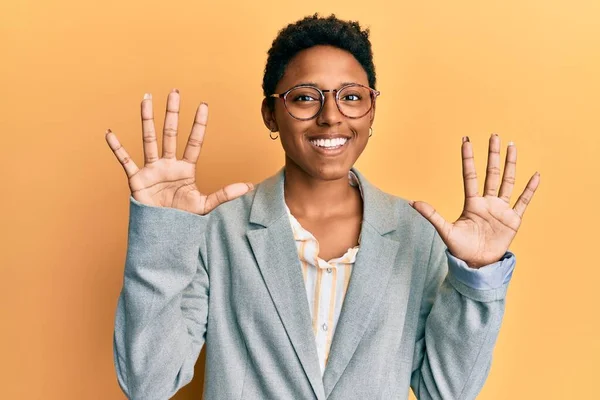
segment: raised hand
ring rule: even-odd
[[[478,268],[499,261],[508,249],[517,232],[522,221],[523,215],[540,182],[540,174],[536,172],[530,179],[526,187],[512,209],[509,204],[515,181],[517,153],[516,148],[512,143],[508,146],[503,176],[501,181],[500,160],[500,137],[492,134],[489,143],[488,163],[483,197],[479,194],[477,176],[474,161],[472,146],[467,136],[463,138],[462,149],[462,159],[465,200],[462,214],[454,223],[450,223],[440,216],[432,206],[420,201],[410,203],[416,210],[432,223],[452,255],[464,261],[472,268]]]
[[[221,204],[243,195],[254,188],[251,183],[238,183],[227,185],[216,192],[208,195],[200,192],[196,185],[196,166],[204,139],[208,116],[208,106],[203,102],[197,109],[192,129],[182,159],[176,160],[178,119],[180,104],[180,94],[175,88],[168,96],[163,133],[162,157],[159,158],[153,116],[152,97],[147,93],[141,103],[141,111],[144,158],[144,167],[139,169],[118,140],[115,134],[108,130],[106,134],[106,141],[123,167],[127,176],[131,193],[135,200],[147,205],[174,208],[202,215],[207,214]]]

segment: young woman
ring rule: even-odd
[[[512,209],[509,205],[515,178],[516,147],[509,144],[504,171],[500,174],[500,137],[491,135],[483,196],[479,194],[471,145],[467,137],[462,142],[465,202],[461,216],[454,224],[446,221],[426,202],[410,202],[378,190],[353,166],[370,139],[376,106],[375,73],[368,33],[356,23],[314,15],[289,25],[278,34],[269,52],[263,83],[262,115],[272,139],[280,139],[286,155],[283,169],[256,187],[249,183],[233,183],[212,194],[204,194],[196,184],[196,166],[206,129],[208,105],[199,105],[182,160],[175,159],[180,94],[175,90],[168,96],[161,157],[157,148],[151,95],[145,95],[141,108],[145,167],[139,169],[110,130],[105,138],[126,172],[131,190],[129,236],[124,282],[116,313],[114,353],[119,384],[130,399],[167,399],[192,379],[195,361],[206,342],[207,356],[204,396],[209,399],[406,399],[410,386],[419,399],[474,399],[485,382],[504,311],[504,299],[516,259],[508,249],[540,179],[536,172]]]

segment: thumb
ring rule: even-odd
[[[235,199],[242,196],[250,191],[254,190],[254,185],[251,183],[235,183],[226,186],[211,194],[207,196],[205,206],[205,213],[208,213],[213,210],[220,205],[224,203]]]
[[[427,203],[422,201],[409,201],[409,204],[418,212],[432,224],[439,234],[441,238],[445,240],[447,236],[450,229],[450,224],[436,211],[434,207]]]

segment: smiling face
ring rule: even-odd
[[[304,121],[293,118],[286,110],[283,99],[275,99],[274,110],[270,110],[264,100],[262,108],[263,118],[268,128],[278,131],[286,156],[286,168],[297,169],[314,178],[322,180],[332,180],[347,177],[348,172],[363,151],[368,141],[369,129],[374,118],[375,106],[363,117],[355,119],[344,116],[337,107],[334,93],[326,91],[324,105],[319,115],[313,119]],[[298,53],[289,63],[282,78],[277,84],[275,92],[282,93],[297,85],[310,84],[322,90],[339,89],[347,83],[357,83],[365,86],[369,86],[367,74],[361,65],[350,52],[330,46],[314,46]],[[308,96],[293,97],[288,96],[288,102],[311,100]],[[350,96],[348,100],[355,99]]]

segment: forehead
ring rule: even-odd
[[[295,55],[288,64],[282,78],[277,84],[276,91],[281,92],[301,83],[314,82],[319,87],[323,89],[329,89],[338,87],[346,82],[351,82],[358,83],[368,86],[368,77],[365,70],[352,54],[344,50],[335,47],[319,45],[303,50]]]

